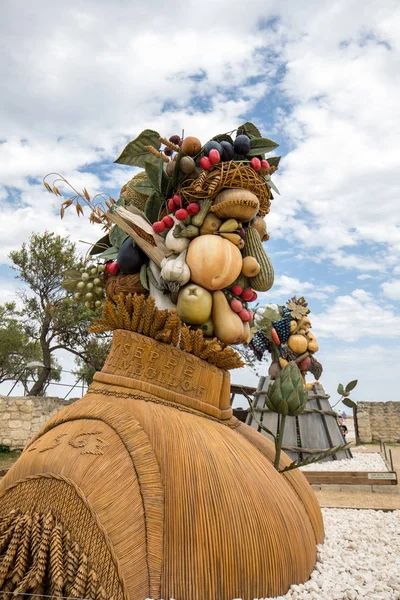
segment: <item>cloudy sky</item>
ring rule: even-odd
[[[358,400],[400,400],[398,381],[400,358],[400,179],[399,174],[400,152],[400,3],[396,0],[313,0],[273,2],[269,0],[193,1],[88,0],[67,2],[4,0],[0,7],[0,303],[14,296],[17,285],[7,256],[34,232],[49,230],[91,243],[100,236],[99,230],[70,213],[61,223],[58,199],[44,191],[40,180],[48,172],[59,171],[78,187],[85,186],[92,194],[101,190],[116,196],[121,186],[132,176],[132,168],[112,164],[124,146],[144,128],[153,128],[168,137],[182,130],[205,141],[217,133],[232,130],[247,119],[256,123],[265,135],[280,143],[281,167],[274,179],[280,190],[267,219],[271,239],[266,245],[276,270],[276,284],[264,301],[284,303],[292,294],[305,295],[312,311],[314,332],[320,341],[319,358],[325,368],[322,384],[334,398],[337,383],[359,378],[359,385],[352,396]],[[245,370],[232,373],[234,382],[251,383],[257,379]]]

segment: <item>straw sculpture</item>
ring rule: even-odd
[[[291,463],[286,454],[276,458],[273,443],[234,417],[230,404],[230,369],[244,366],[241,357],[231,346],[251,342],[255,315],[251,307],[258,293],[271,289],[274,269],[261,241],[267,239],[263,217],[270,211],[271,189],[278,191],[270,179],[281,158],[268,155],[278,146],[249,122],[203,143],[195,136],[166,136],[147,128],[129,143],[115,162],[144,170],[125,185],[118,200],[73,189],[73,195],[61,203],[61,217],[71,205],[82,215],[84,205],[90,209],[90,219],[108,231],[91,249],[87,265],[66,271],[63,286],[73,299],[96,311],[103,305],[102,317],[91,327],[92,332],[113,331],[112,351],[84,397],[54,415],[27,445],[18,461],[0,482],[0,592],[59,595],[96,600],[142,600],[146,598],[186,600],[250,600],[285,594],[290,586],[306,581],[314,567],[317,547],[324,539],[322,516],[315,496],[301,471],[279,472]],[[52,186],[44,179],[46,190],[62,197],[56,182],[68,182],[57,174]]]
[[[300,471],[280,473],[272,466],[275,453],[271,442],[232,416],[229,374],[190,353],[131,331],[115,330],[111,353],[85,397],[56,414],[28,444],[21,457],[0,483],[0,572],[4,580],[2,590],[16,592],[25,589],[46,594],[61,590],[63,594],[91,598],[139,600],[146,598],[188,598],[192,600],[268,597],[284,594],[291,584],[306,581],[316,561],[316,545],[323,541],[323,524],[317,499]],[[199,334],[191,338],[189,328],[183,327],[179,336],[188,349],[197,347]],[[291,461],[282,454],[280,469]],[[143,310],[145,298],[139,296]]]

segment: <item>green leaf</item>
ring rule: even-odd
[[[104,236],[94,244],[89,254],[91,256],[93,256],[100,253],[109,247],[110,247],[110,240],[108,232],[105,236]]]
[[[140,281],[142,285],[145,289],[149,290],[149,288],[147,276],[147,265],[145,264],[143,264],[140,270]]]
[[[161,194],[162,175],[163,169],[163,163],[162,159],[158,159],[157,163],[147,160],[145,162],[145,168],[147,177],[154,190]]]
[[[277,156],[275,157],[268,157],[268,159],[267,159],[270,166],[273,166],[278,167],[281,159],[281,156]]]
[[[128,237],[126,233],[116,225],[112,228],[112,229],[110,233],[110,241],[111,245],[119,250],[120,247],[126,238]]]
[[[342,402],[344,405],[350,408],[354,408],[358,405],[356,403],[349,398],[345,398]]]
[[[324,452],[316,456],[311,456],[308,458],[303,459],[299,459],[293,462],[289,465],[283,469],[279,471],[281,473],[295,469],[304,466],[318,462],[332,455],[345,450],[350,447],[350,443],[346,443],[328,449]]]
[[[211,139],[214,141],[220,142],[222,141],[226,141],[232,144],[233,146],[234,142],[231,136],[227,134],[220,134],[215,136]]]
[[[164,169],[164,165],[165,165],[164,161],[161,161],[160,165],[161,179],[160,189],[162,196],[166,196],[168,188],[169,180],[170,179],[166,173]]]
[[[346,385],[345,391],[347,392],[350,392],[357,386],[358,380],[354,380],[350,382]]]
[[[154,188],[148,179],[141,181],[132,186],[138,192],[146,196],[150,196],[153,192]]]
[[[63,272],[64,277],[67,279],[76,280],[80,280],[81,278],[82,273],[78,270],[74,269],[68,269]]]
[[[123,197],[120,197],[112,206],[109,210],[110,214],[113,214],[118,207],[125,207],[125,201]]]
[[[280,193],[278,189],[271,179],[267,180],[266,180],[269,187],[273,189],[279,196],[280,194]]]
[[[178,181],[178,179],[180,172],[180,166],[179,168],[181,157],[182,159],[182,150],[180,149],[178,153],[177,158],[175,162],[175,167],[173,171],[173,174],[169,179],[166,195],[168,198],[174,189]]]
[[[76,292],[77,279],[72,279],[66,278],[62,281],[61,286],[62,288],[69,292]]]
[[[249,153],[248,151],[248,156],[252,156],[263,155],[270,152],[274,150],[278,145],[277,143],[269,139],[265,138],[258,137],[251,139],[251,145]]]
[[[165,292],[164,288],[160,286],[159,282],[156,279],[150,267],[147,270],[147,274],[149,282],[157,289],[160,291],[161,291]]]
[[[338,394],[343,395],[343,394],[345,391],[343,385],[341,383],[338,385],[337,392]]]
[[[264,333],[267,338],[271,341],[271,335],[272,323],[277,321],[281,319],[281,314],[277,311],[270,307],[267,307],[263,313],[263,315],[260,321],[260,327]]]
[[[148,199],[146,203],[144,211],[146,216],[152,224],[158,220],[159,214],[162,202],[162,198],[158,192],[154,191]]]
[[[120,156],[114,161],[116,163],[145,168],[145,161],[150,159],[153,155],[144,147],[150,145],[158,150],[160,146],[160,136],[158,132],[152,130],[146,129],[134,140],[129,143],[122,152]]]
[[[112,246],[108,248],[105,251],[98,255],[98,259],[99,258],[107,260],[114,260],[117,258],[118,254],[118,248]]]
[[[247,122],[246,122],[238,128],[237,133],[237,135],[241,135],[244,134],[251,138],[261,138],[262,136],[261,132],[259,130],[253,123]]]

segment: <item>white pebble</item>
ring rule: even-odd
[[[387,468],[384,461],[379,453],[354,453],[353,458],[349,459],[328,461],[304,466],[300,470],[317,471],[355,471],[359,472],[368,471],[380,471],[378,472],[387,471]]]
[[[302,585],[292,585],[285,596],[278,596],[280,600],[400,600],[400,510],[388,512],[369,510],[345,509],[322,509],[326,535],[324,543],[317,548],[318,560],[309,580]],[[278,600],[270,598],[266,600]]]

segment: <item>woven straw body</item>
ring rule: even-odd
[[[191,355],[134,333],[119,330],[114,333],[113,348],[102,372],[97,374],[88,394],[79,401],[56,414],[27,446],[19,460],[0,483],[0,573],[6,569],[4,588],[13,591],[24,582],[42,593],[56,589],[65,592],[80,590],[80,597],[143,600],[147,598],[173,598],[177,600],[231,600],[238,597],[247,600],[284,594],[290,585],[306,581],[316,561],[316,545],[323,541],[323,525],[317,499],[299,470],[280,475],[273,467],[274,448],[268,440],[233,417],[229,404],[229,375]],[[10,548],[15,530],[33,519],[42,524],[35,544],[33,535],[26,542],[26,566],[16,575],[17,552]],[[41,566],[37,546],[42,543]],[[283,455],[281,467],[291,462]],[[4,552],[8,552],[8,562],[4,568]],[[2,533],[8,540],[1,548]]]

